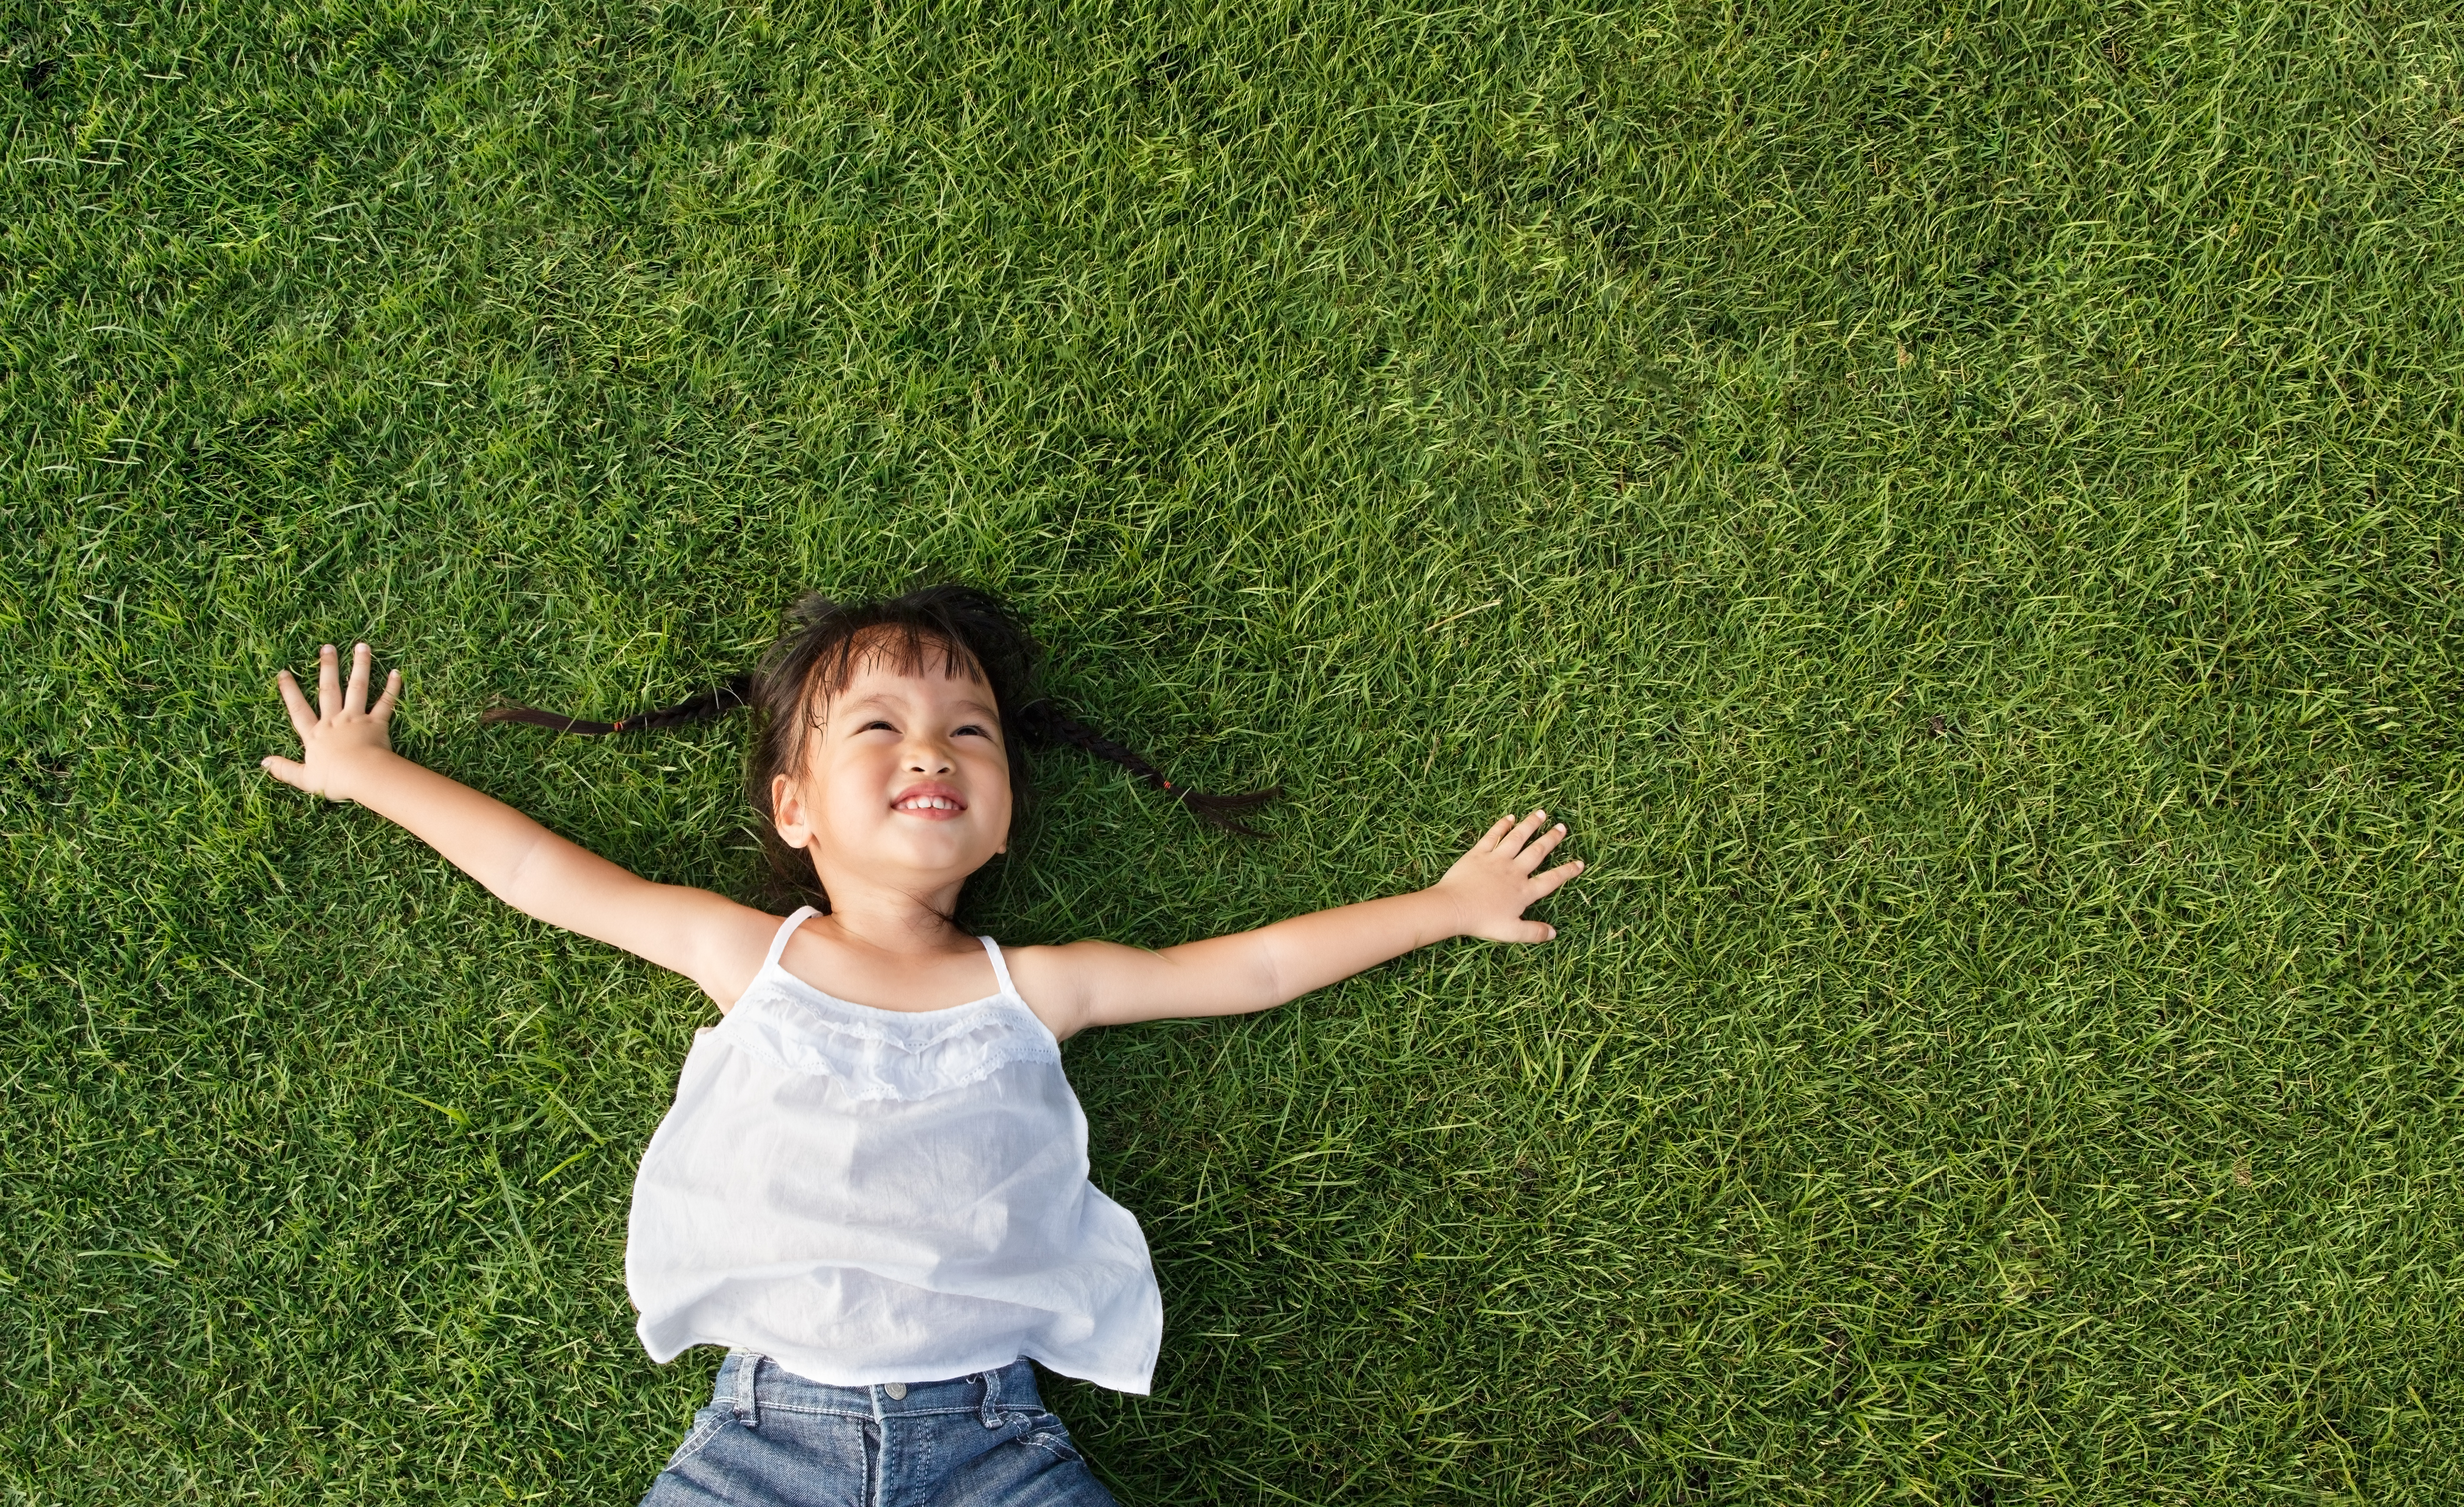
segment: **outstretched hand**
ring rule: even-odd
[[[347,688],[341,683],[336,647],[325,644],[319,653],[319,706],[313,710],[289,669],[278,671],[277,685],[302,746],[301,761],[270,754],[260,764],[271,775],[290,785],[334,799],[351,799],[344,779],[360,754],[389,752],[388,728],[402,683],[399,670],[389,670],[382,694],[372,707],[367,702],[371,659],[369,644],[355,644]]]
[[[1585,867],[1579,859],[1538,873],[1538,864],[1568,834],[1564,823],[1541,832],[1548,814],[1537,809],[1518,821],[1512,816],[1503,817],[1440,880],[1434,890],[1454,900],[1463,933],[1501,942],[1541,942],[1554,939],[1556,932],[1550,925],[1522,917],[1527,906],[1558,889]]]

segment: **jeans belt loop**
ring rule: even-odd
[[[747,1349],[736,1353],[737,1365],[733,1409],[737,1420],[747,1428],[758,1428],[758,1407],[756,1395],[756,1384],[759,1367],[763,1358],[759,1352]]]
[[[980,1374],[984,1388],[980,1410],[980,1420],[985,1429],[997,1429],[1002,1426],[1001,1404],[1001,1370],[988,1370]]]

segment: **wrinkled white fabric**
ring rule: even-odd
[[[635,1182],[625,1265],[641,1342],[661,1365],[696,1343],[751,1347],[815,1382],[849,1387],[962,1376],[1030,1357],[1054,1370],[1123,1391],[1146,1393],[1162,1335],[1160,1296],[1136,1218],[1088,1182],[1087,1123],[1061,1069],[1058,1043],[1017,994],[996,943],[984,937],[1000,991],[951,1009],[904,1014],[837,999],[785,973],[777,959],[809,906],[787,918],[756,979],[720,1025],[697,1032],[671,1107],[647,1148]]]

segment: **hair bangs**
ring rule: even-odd
[[[895,675],[919,677],[935,673],[998,690],[979,654],[958,636],[932,622],[902,619],[848,622],[844,616],[839,622],[817,632],[807,660],[792,683],[788,759],[794,767],[802,768],[810,736],[821,730],[828,706],[869,669],[883,668]]]

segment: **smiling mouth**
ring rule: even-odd
[[[951,792],[928,790],[907,793],[893,800],[891,809],[897,812],[937,819],[956,816],[967,810],[965,801]]]

